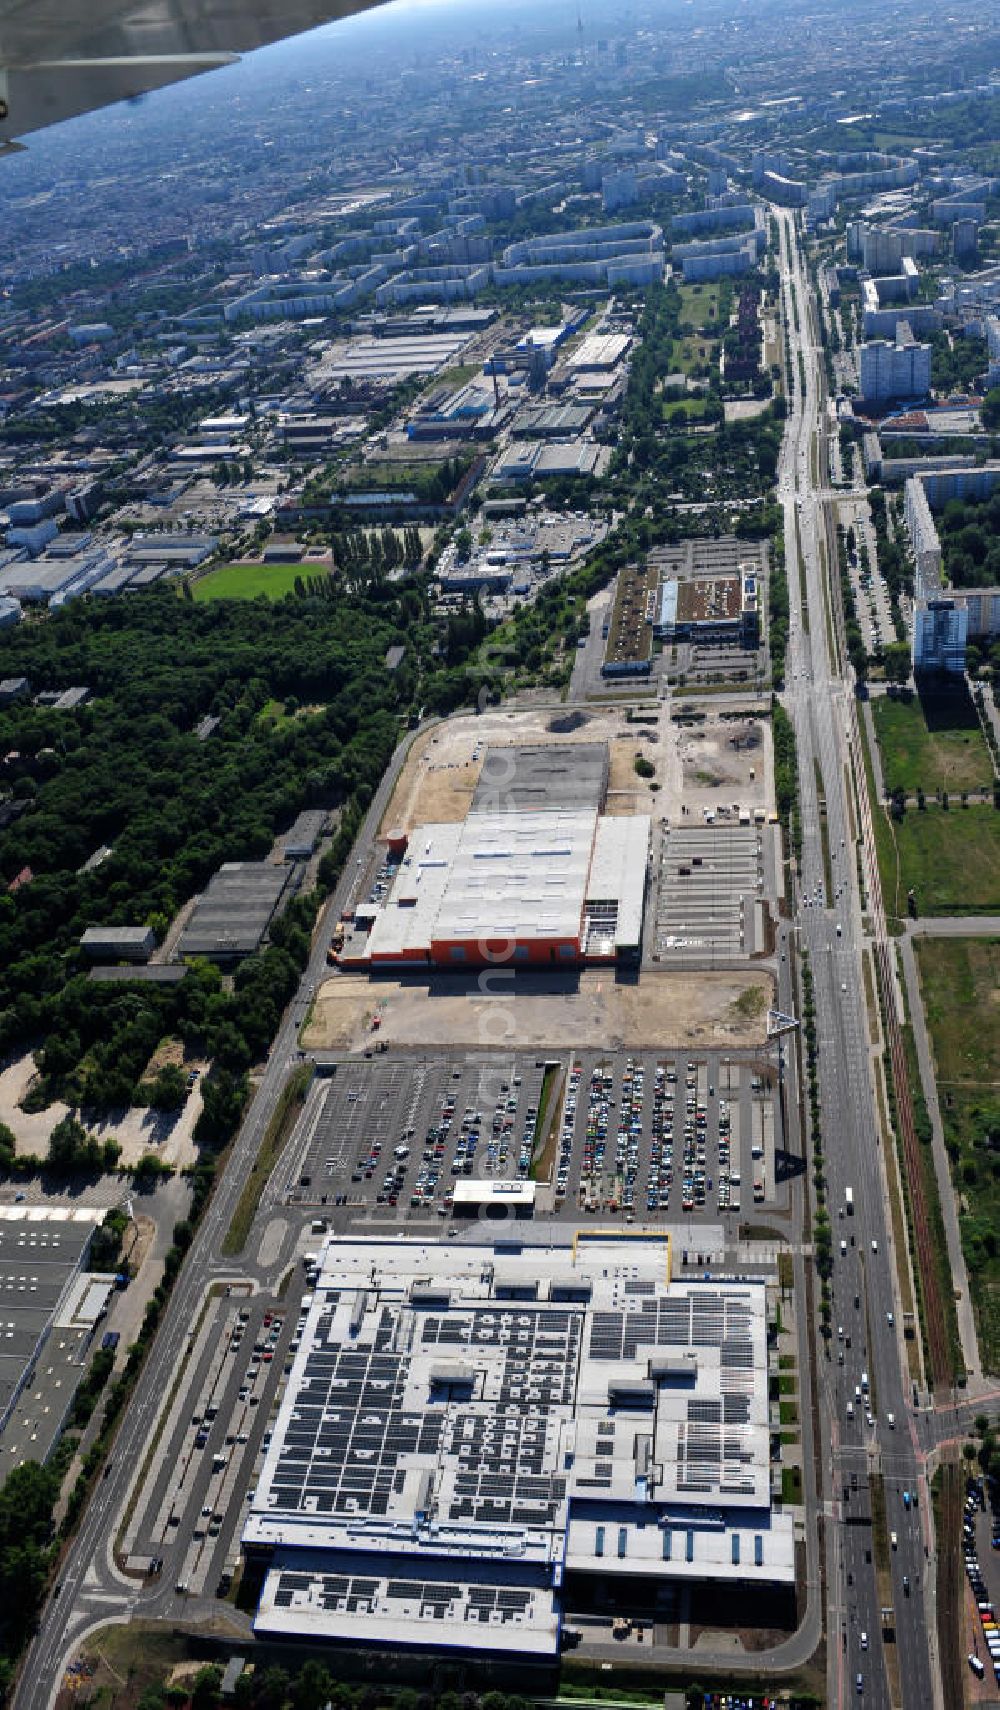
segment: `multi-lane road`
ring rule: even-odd
[[[930,1507],[915,1432],[912,1387],[908,1379],[885,1171],[873,1087],[862,956],[862,921],[851,771],[861,793],[866,787],[855,744],[854,688],[844,677],[836,643],[837,569],[825,498],[825,399],[816,310],[793,219],[781,212],[782,282],[792,354],[790,412],[777,483],[784,514],[791,619],[784,701],[797,738],[802,831],[798,920],[799,949],[812,970],[818,1042],[818,1066],[828,1207],[833,1229],[832,1338],[818,1349],[821,1437],[832,1446],[826,1469],[829,1701],[834,1706],[861,1695],[865,1705],[923,1707],[940,1701],[930,1578]],[[871,1520],[881,1478],[886,1529],[897,1541],[883,1556],[880,1594],[878,1532]],[[892,1653],[882,1644],[882,1622],[896,1634]]]
[[[958,1411],[936,1416],[919,1405],[908,1376],[897,1274],[885,1173],[873,1083],[862,955],[863,928],[857,846],[865,831],[854,806],[867,790],[859,761],[854,694],[837,646],[837,580],[823,444],[826,425],[822,358],[812,294],[792,216],[775,209],[780,228],[782,289],[791,345],[789,413],[778,473],[778,496],[782,505],[791,618],[784,700],[798,743],[802,838],[796,921],[779,964],[779,1002],[790,1009],[792,952],[807,955],[813,978],[827,1196],[834,1236],[831,1339],[817,1344],[820,1457],[823,1487],[814,1493],[811,1464],[806,1469],[806,1498],[823,1516],[830,1704],[858,1701],[874,1706],[926,1707],[942,1702],[936,1653],[931,1514],[924,1472],[928,1450],[962,1429]],[[333,922],[368,867],[376,829],[408,749],[403,743],[377,792],[364,829],[316,939],[297,997],[287,1011],[254,1102],[180,1276],[136,1394],[122,1422],[109,1474],[97,1487],[65,1564],[59,1598],[51,1603],[23,1671],[15,1704],[33,1710],[54,1700],[65,1661],[89,1630],[112,1616],[127,1616],[138,1590],[119,1574],[110,1555],[116,1528],[208,1285],[226,1274],[220,1248],[244,1181],[298,1051],[297,1035],[313,990],[324,972]],[[772,1658],[776,1669],[804,1659],[819,1637],[817,1533],[809,1526],[809,1617],[797,1637]],[[873,1498],[879,1491],[895,1547],[879,1552],[873,1523]],[[267,1281],[251,1253],[239,1269]],[[294,1245],[290,1229],[278,1255],[285,1263]],[[896,1634],[891,1652],[883,1643],[883,1624]]]
[[[138,1582],[123,1577],[112,1560],[114,1539],[138,1467],[143,1463],[164,1399],[180,1366],[207,1287],[232,1269],[221,1257],[222,1241],[290,1070],[299,1059],[298,1036],[311,995],[324,972],[334,925],[358,880],[358,862],[364,869],[371,857],[376,833],[413,738],[401,743],[375,794],[353,854],[322,917],[298,993],[286,1011],[248,1115],[241,1128],[178,1279],[141,1378],[118,1431],[108,1474],[96,1487],[63,1568],[58,1598],[49,1602],[42,1625],[26,1657],[13,1703],[17,1710],[37,1710],[55,1701],[65,1663],[87,1632],[111,1618],[126,1618],[138,1595]],[[254,1268],[241,1258],[237,1271],[244,1276]]]

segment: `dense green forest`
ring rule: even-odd
[[[57,1472],[29,1461],[9,1472],[0,1488],[0,1667],[0,1696],[5,1697],[13,1676],[13,1662],[32,1633],[51,1564],[53,1528],[52,1515],[60,1484]]]
[[[935,519],[942,546],[944,573],[954,586],[965,588],[1000,586],[1000,489],[984,500],[951,500]]]
[[[988,357],[985,339],[977,336],[955,337],[943,330],[934,333],[931,340],[932,352],[932,386],[935,391],[965,393],[973,390],[987,368]]]
[[[428,617],[424,587],[410,582],[347,597],[191,604],[165,590],[109,602],[79,602],[3,638],[0,675],[27,675],[34,691],[86,684],[93,699],[66,714],[17,701],[0,715],[4,784],[26,811],[5,830],[0,854],[0,1051],[45,1038],[38,1055],[45,1097],[58,1091],[80,1106],[114,1108],[133,1101],[144,1065],[162,1035],[174,1032],[212,1057],[217,1069],[207,1089],[203,1138],[212,1138],[214,1088],[227,1098],[248,1066],[265,1051],[306,953],[316,899],[296,898],[272,932],[272,946],[243,965],[230,993],[211,968],[201,968],[173,991],[90,985],[76,946],[88,924],[149,922],[161,935],[177,909],[227,860],[261,858],[302,807],[341,808],[345,838],[355,829],[398,739],[401,718],[417,694],[425,707],[448,710],[479,688],[465,667],[485,628],[478,612],[457,613],[443,626]],[[405,661],[395,674],[383,668],[386,649],[405,643]],[[195,726],[209,712],[222,721],[210,740],[199,741]],[[112,854],[89,871],[84,866],[102,846]],[[7,888],[27,868],[32,876],[12,893]]]

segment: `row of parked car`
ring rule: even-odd
[[[624,1211],[626,1222],[634,1221],[636,1201],[642,1190],[643,1162],[649,1162],[645,1178],[645,1209],[648,1215],[669,1210],[674,1176],[675,1119],[677,1071],[664,1063],[657,1063],[654,1070],[648,1160],[642,1158],[643,1117],[646,1093],[646,1072],[642,1061],[629,1056],[622,1075],[617,1119],[612,1127],[614,1077],[609,1066],[597,1063],[591,1075],[580,1182],[580,1201],[587,1210]],[[697,1064],[689,1061],[686,1072],[681,1185],[681,1205],[684,1212],[703,1207],[713,1183],[707,1175],[707,1105],[697,1097]],[[574,1063],[564,1112],[557,1190],[564,1193],[568,1182],[581,1069]],[[728,1107],[720,1110],[720,1156],[726,1163],[726,1203],[730,1205],[729,1186],[730,1121]]]
[[[604,1208],[612,1212],[625,1211],[627,1221],[633,1221],[639,1171],[645,1075],[643,1065],[630,1056],[626,1061],[621,1083],[618,1120],[615,1126],[613,1155],[609,1147],[614,1080],[610,1066],[598,1063],[592,1071],[589,1089],[586,1127],[583,1144],[580,1190],[581,1203],[591,1212]],[[567,1117],[576,1115],[576,1096],[572,1093],[567,1096]],[[649,1208],[656,1209],[658,1197]],[[580,1066],[574,1064],[574,1076]]]
[[[978,1559],[976,1540],[976,1516],[986,1501],[981,1482],[970,1478],[967,1483],[963,1522],[963,1550],[966,1572],[975,1600],[982,1631],[983,1641],[997,1684],[1000,1685],[1000,1627]],[[984,1678],[987,1665],[977,1651],[969,1652],[967,1660],[974,1674],[979,1678]],[[994,1548],[1000,1547],[997,1516],[994,1512],[992,1544]]]
[[[454,1200],[453,1178],[473,1175],[484,1139],[486,1119],[483,1111],[468,1104],[459,1118],[455,1094],[446,1093],[427,1128],[408,1202],[413,1209],[434,1206],[440,1216],[446,1216]],[[515,1135],[521,1078],[518,1074],[513,1083],[503,1082],[492,1114],[490,1135],[485,1144],[487,1174],[509,1174],[509,1161],[513,1147],[518,1146],[518,1174],[526,1177],[531,1165],[537,1106],[527,1105],[522,1117],[523,1131],[519,1139]],[[384,1164],[385,1171],[376,1195],[376,1203],[395,1207],[406,1188],[415,1142],[413,1127],[406,1130]],[[351,1181],[370,1180],[383,1165],[383,1145],[376,1139],[358,1157]]]

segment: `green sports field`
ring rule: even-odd
[[[223,599],[251,599],[263,596],[275,600],[283,598],[293,590],[296,578],[323,573],[324,566],[298,564],[274,564],[230,563],[211,571],[192,585],[194,600],[201,602]]]

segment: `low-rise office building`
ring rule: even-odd
[[[87,956],[94,961],[126,962],[146,963],[156,946],[156,935],[150,927],[144,925],[122,926],[96,926],[87,928],[80,940],[81,947]]]
[[[754,649],[760,642],[760,586],[756,565],[731,575],[701,576],[682,581],[672,577],[665,579],[661,587],[658,614],[654,625],[655,633],[666,642],[689,640],[702,644],[727,642]]]

